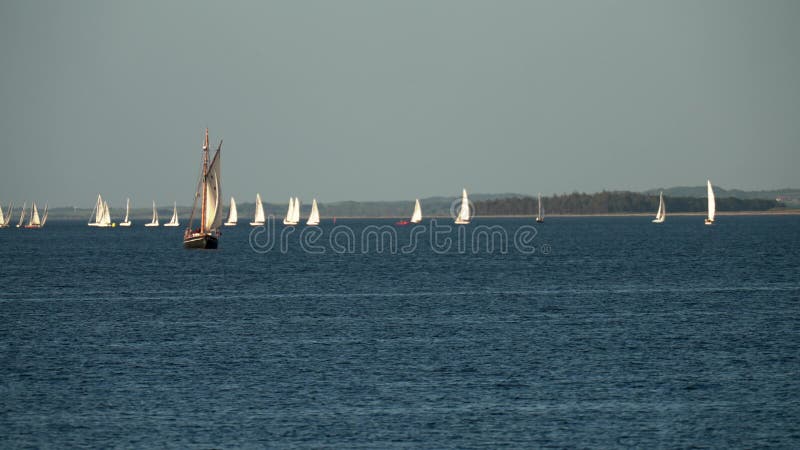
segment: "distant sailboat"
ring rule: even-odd
[[[238,221],[238,216],[237,209],[234,197],[231,197],[230,202],[229,215],[227,221],[223,224],[226,226],[236,226]]]
[[[125,217],[123,222],[119,223],[119,226],[124,227],[129,227],[131,226],[131,222],[129,218],[130,202],[129,198],[127,198],[126,201],[126,208]]]
[[[537,224],[538,223],[543,223],[544,221],[543,208],[542,209],[541,193],[539,193],[538,196],[538,211],[536,219]]]
[[[174,206],[173,213],[171,220],[163,225],[165,227],[175,227],[179,226],[179,222],[177,210],[176,202],[174,202]]]
[[[107,202],[103,200],[101,195],[99,193],[93,212],[94,221],[91,221],[87,224],[92,227],[110,227],[114,226],[111,221],[109,208]]]
[[[4,228],[8,227],[12,219],[13,211],[13,200],[9,205],[8,209],[4,215],[1,205],[0,208],[0,228]]]
[[[290,197],[289,205],[285,219],[283,221],[283,225],[297,225],[299,222],[299,209],[300,205],[299,198],[294,198]]]
[[[35,201],[32,206],[31,215],[30,215],[28,224],[23,227],[29,229],[36,229],[44,227],[44,222],[46,222],[47,212],[47,206],[45,209],[44,220],[41,219]]]
[[[707,186],[708,208],[708,215],[705,221],[705,225],[713,225],[715,218],[715,209],[716,211],[715,202],[715,198],[711,182],[707,179]]]
[[[464,188],[462,191],[462,196],[461,205],[459,210],[458,215],[455,220],[455,224],[470,224],[470,211],[469,202],[466,190]]]
[[[218,230],[222,221],[220,202],[222,194],[221,189],[221,153],[222,140],[219,144],[213,158],[209,161],[209,144],[208,131],[206,127],[204,143],[202,148],[203,154],[202,169],[200,183],[198,184],[199,192],[196,192],[188,227],[184,234],[183,244],[185,248],[212,249],[217,249],[220,234]],[[198,198],[201,200],[200,216],[199,218],[200,226],[196,229],[192,227]]]
[[[145,227],[158,227],[159,225],[159,219],[155,203],[153,200],[153,211],[152,218],[150,223],[145,224]]]
[[[651,221],[654,223],[663,223],[665,219],[666,215],[665,210],[665,205],[663,197],[663,190],[660,194],[659,207],[656,216],[654,220]]]
[[[416,199],[414,208],[410,221],[410,223],[415,223],[413,224],[420,223],[422,220],[422,216],[421,207],[419,199]]]
[[[318,208],[317,204],[316,199],[312,199],[312,205],[311,212],[306,224],[310,226],[315,226],[319,224],[320,220]]]
[[[16,226],[18,228],[20,228],[24,222],[24,221],[26,214],[26,210],[27,204],[28,203],[24,202],[23,207],[21,211],[20,217],[18,222]]]
[[[257,193],[255,208],[254,221],[249,224],[252,226],[259,226],[264,225],[265,221],[265,215],[261,198],[259,193]]]

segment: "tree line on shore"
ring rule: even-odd
[[[546,214],[604,214],[627,213],[655,213],[658,207],[659,196],[626,191],[604,191],[591,194],[574,192],[567,194],[558,194],[542,198],[542,206]],[[536,197],[521,196],[487,200],[474,202],[476,214],[484,216],[497,215],[536,215],[538,206]],[[774,200],[760,199],[744,199],[728,197],[715,199],[717,211],[763,211],[786,207],[781,203]],[[665,197],[666,212],[703,212],[707,210],[707,199],[694,197]]]

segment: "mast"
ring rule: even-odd
[[[201,188],[202,192],[201,215],[201,220],[200,218],[201,225],[200,229],[201,233],[205,233],[205,220],[206,198],[206,181],[208,166],[208,153],[209,145],[208,132],[208,128],[206,128],[205,133],[205,137],[203,147],[203,158],[202,175]]]

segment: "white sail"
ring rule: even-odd
[[[466,189],[462,189],[462,199],[461,204],[457,218],[455,220],[455,224],[468,224],[470,221],[470,211],[469,202],[467,194]]]
[[[315,226],[319,224],[320,220],[318,208],[317,204],[316,199],[312,199],[312,205],[311,212],[306,224],[311,226]]]
[[[104,200],[103,207],[103,214],[101,222],[101,226],[111,226],[110,210],[108,204]]]
[[[41,221],[40,227],[44,227],[46,223],[48,216],[48,211],[49,207],[48,203],[46,203],[43,215]]]
[[[295,196],[295,204],[293,212],[292,220],[295,224],[300,222],[300,213],[301,203],[299,198]]]
[[[2,205],[0,205],[0,227],[7,225],[7,220],[5,220],[5,216],[2,207]]]
[[[32,213],[29,221],[28,226],[37,226],[41,225],[41,222],[37,207],[35,202],[34,201],[32,208]]]
[[[708,216],[706,220],[706,224],[710,224],[714,222],[715,218],[715,213],[716,209],[715,202],[715,198],[711,182],[707,179],[707,185],[708,207]]]
[[[125,227],[129,227],[131,224],[129,217],[130,204],[130,200],[128,197],[126,200],[126,209],[124,221],[119,224],[121,226]]]
[[[541,197],[541,193],[538,193],[538,210],[537,214],[536,221],[540,223],[544,221],[542,204]]]
[[[2,207],[0,207],[0,228],[8,227],[12,219],[13,213],[13,201],[11,201],[5,215],[3,214]]]
[[[229,215],[227,221],[223,224],[226,226],[235,226],[238,221],[238,214],[236,204],[233,195],[230,200]]]
[[[299,221],[294,219],[296,206],[295,202],[295,198],[290,197],[289,203],[286,215],[283,221],[283,225],[296,225]]]
[[[419,199],[416,199],[415,204],[414,210],[412,214],[412,216],[410,220],[411,223],[417,223],[421,222],[422,218],[421,207]]]
[[[152,218],[150,223],[145,224],[146,227],[155,227],[159,226],[159,220],[155,202],[153,200],[153,211]]]
[[[204,229],[208,231],[211,230],[217,230],[220,226],[222,221],[222,217],[219,213],[219,207],[221,195],[221,182],[220,178],[221,168],[221,157],[220,159],[221,143],[209,166],[204,184],[206,191],[205,217],[203,217]]]
[[[20,217],[19,221],[16,226],[17,228],[21,227],[24,222],[24,221],[26,214],[27,203],[25,202],[24,201],[23,207],[21,211]]]
[[[659,201],[659,205],[655,219],[651,222],[656,223],[660,223],[664,222],[665,218],[665,205],[663,197],[663,192],[660,193]]]
[[[175,227],[179,226],[179,222],[176,203],[175,201],[174,204],[173,214],[169,222],[164,224],[165,227]]]
[[[259,193],[257,193],[256,202],[255,208],[254,221],[249,224],[255,226],[259,226],[265,224],[265,215],[261,198]]]

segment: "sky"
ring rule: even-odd
[[[224,140],[222,158],[223,193],[251,202],[259,191],[265,201],[286,202],[291,195],[326,202],[344,200],[397,200],[438,195],[458,196],[463,186],[470,192],[544,194],[578,191],[631,190],[703,184],[707,178],[724,188],[757,189],[800,187],[796,174],[800,157],[800,1],[677,0],[583,1],[360,0],[236,1],[0,1],[0,202],[49,201],[51,206],[92,206],[98,192],[118,206],[129,196],[137,207],[151,202],[191,204],[200,168],[203,129],[209,127],[212,141]]]

